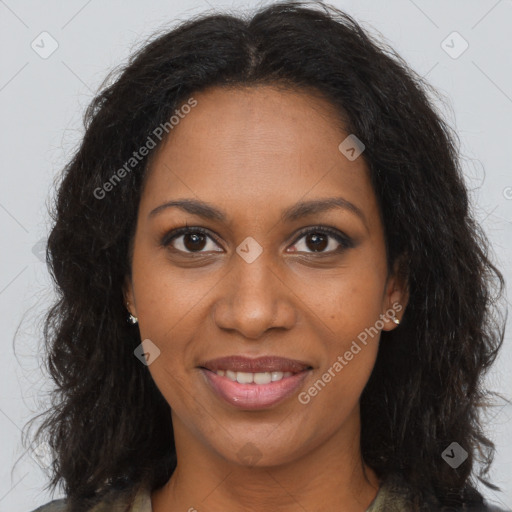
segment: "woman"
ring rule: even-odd
[[[349,511],[490,510],[473,484],[478,453],[483,464],[479,477],[485,479],[494,448],[482,431],[478,414],[485,397],[481,375],[493,362],[503,340],[503,325],[494,320],[494,286],[501,293],[502,276],[487,258],[487,239],[472,218],[453,136],[426,97],[426,84],[393,52],[374,41],[348,15],[322,4],[279,3],[257,12],[250,20],[224,15],[209,15],[183,24],[145,46],[88,108],[83,144],[65,170],[55,209],[55,223],[48,242],[48,260],[61,296],[49,314],[45,330],[51,374],[57,385],[56,403],[37,434],[46,434],[55,456],[51,486],[63,483],[67,497],[37,510],[217,511],[224,510]]]

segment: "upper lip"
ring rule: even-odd
[[[302,371],[311,367],[310,365],[304,362],[287,358],[275,356],[265,356],[256,358],[252,358],[236,355],[209,360],[204,362],[199,366],[212,371],[225,370],[255,373],[262,372],[271,372],[276,371],[297,373]]]

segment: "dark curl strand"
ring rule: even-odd
[[[489,260],[487,239],[471,213],[454,134],[426,97],[431,88],[391,49],[373,39],[348,14],[318,2],[275,3],[249,17],[224,14],[201,15],[153,39],[132,56],[127,64],[110,75],[86,111],[84,140],[64,170],[51,216],[54,223],[48,242],[47,261],[59,295],[46,317],[44,332],[49,373],[56,384],[53,403],[36,435],[47,439],[54,455],[51,488],[61,483],[73,510],[83,510],[111,494],[131,493],[141,483],[155,490],[166,483],[177,465],[170,410],[147,370],[132,353],[140,342],[139,330],[128,323],[122,292],[125,277],[130,275],[132,244],[139,202],[150,157],[146,157],[101,200],[92,193],[104,184],[187,99],[205,88],[270,85],[318,94],[332,103],[346,132],[355,134],[367,146],[363,156],[368,166],[384,224],[389,272],[396,271],[407,280],[410,298],[400,329],[383,333],[375,369],[361,397],[362,457],[379,477],[400,472],[414,490],[417,504],[431,491],[445,508],[483,501],[472,475],[477,462],[481,465],[478,478],[495,489],[485,479],[494,455],[494,446],[483,434],[478,411],[490,395],[483,387],[483,378],[503,342],[503,318],[496,304],[503,291],[503,277]],[[455,440],[470,454],[466,462],[454,471],[440,455]]]

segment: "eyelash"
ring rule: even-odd
[[[350,248],[354,247],[354,243],[351,238],[332,228],[320,226],[315,226],[301,229],[291,245],[294,245],[305,236],[313,233],[327,235],[335,239],[341,246],[334,250],[322,252],[308,252],[305,254],[327,255],[336,254]],[[164,236],[161,242],[162,246],[167,248],[174,240],[183,235],[190,234],[201,234],[213,240],[218,246],[218,244],[212,236],[209,230],[199,227],[188,226],[179,228],[168,233]],[[174,249],[178,252],[189,255],[196,255],[204,254],[200,251],[196,252],[188,252],[177,249]]]

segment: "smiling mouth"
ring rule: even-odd
[[[209,390],[233,407],[244,410],[255,410],[268,409],[275,406],[284,401],[295,393],[303,383],[312,369],[309,367],[299,372],[238,372],[218,370],[214,371],[204,368],[200,368]]]
[[[220,376],[224,377],[224,376],[234,382],[237,382],[241,384],[248,384],[261,385],[281,381],[283,378],[290,377],[295,373],[290,371],[284,372],[280,371],[264,372],[246,372],[227,370],[216,370],[215,373]]]
[[[254,359],[242,356],[231,356],[207,361],[198,367],[203,375],[210,391],[234,407],[247,410],[267,409],[283,401],[295,392],[314,368],[310,365],[300,361],[274,356],[266,356]]]

